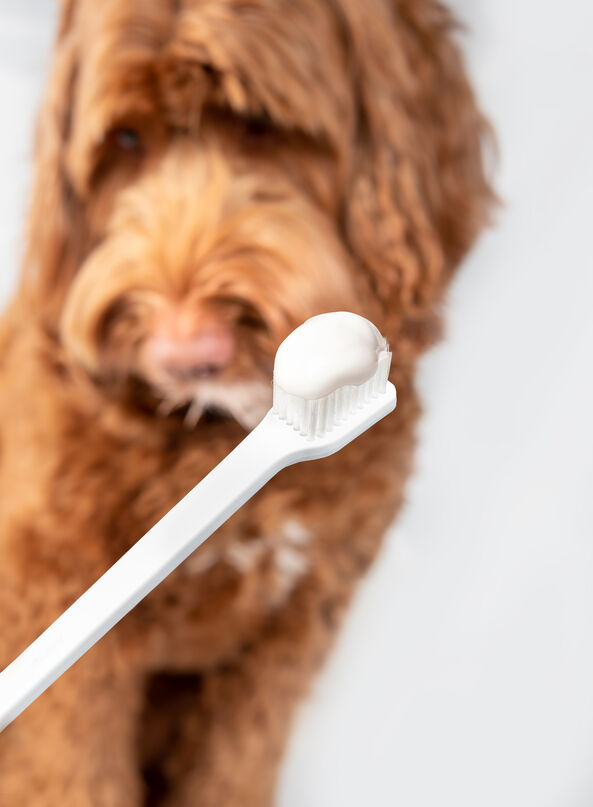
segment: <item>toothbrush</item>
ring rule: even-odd
[[[364,318],[348,312],[334,312],[310,318],[287,337],[278,349],[274,364],[273,407],[239,445],[155,525],[0,674],[0,732],[184,560],[281,469],[298,462],[325,457],[341,449],[396,407],[396,390],[387,379],[391,361],[388,345],[374,325]]]

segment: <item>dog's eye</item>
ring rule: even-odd
[[[145,130],[125,125],[114,127],[107,132],[98,149],[90,181],[94,183],[100,182],[116,169],[122,169],[128,176],[140,168],[147,153],[147,147],[151,141],[145,141],[139,132]]]
[[[124,127],[117,127],[112,134],[113,140],[115,145],[122,150],[131,153],[139,153],[142,149],[142,142],[139,134],[135,129]]]

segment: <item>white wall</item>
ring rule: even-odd
[[[593,272],[590,216],[593,210],[593,117],[591,97],[593,6],[583,0],[567,0],[561,5],[550,0],[457,0],[455,5],[470,27],[463,38],[475,84],[499,134],[501,161],[497,186],[506,203],[497,226],[484,237],[456,280],[447,303],[448,338],[422,361],[419,382],[425,404],[415,476],[409,486],[406,510],[390,535],[381,559],[363,587],[330,664],[301,715],[284,772],[280,803],[285,807],[588,807],[593,803],[593,509],[589,488],[593,475],[593,386],[591,374]],[[6,294],[14,281],[29,164],[32,123],[51,34],[52,10],[47,0],[3,0],[0,12],[0,94],[4,111],[0,131],[0,294]]]
[[[47,64],[54,18],[54,2],[45,0],[2,0],[0,7],[0,95],[2,110],[0,121],[0,299],[4,299],[13,287],[22,246],[23,217],[27,195],[34,124],[37,106],[41,93],[43,75]]]

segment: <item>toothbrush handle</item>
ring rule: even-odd
[[[0,673],[0,732],[204,541],[245,502],[282,468],[297,462],[325,457],[338,451],[395,408],[397,391],[389,381],[384,391],[322,435],[314,438],[305,437],[270,412],[250,434],[100,578],[14,661]]]
[[[271,419],[270,414],[194,488],[140,539],[54,622],[14,661],[0,673],[0,732],[186,558],[277,472],[292,461],[289,457],[292,437],[289,429],[274,430],[273,440],[269,434]]]

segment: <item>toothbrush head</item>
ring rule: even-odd
[[[385,394],[391,361],[391,354],[386,340],[369,320],[350,312],[332,312],[309,318],[282,342],[277,351],[274,365],[273,406],[272,413],[303,435],[311,438],[324,436],[346,421],[355,411],[363,409],[373,400]]]

